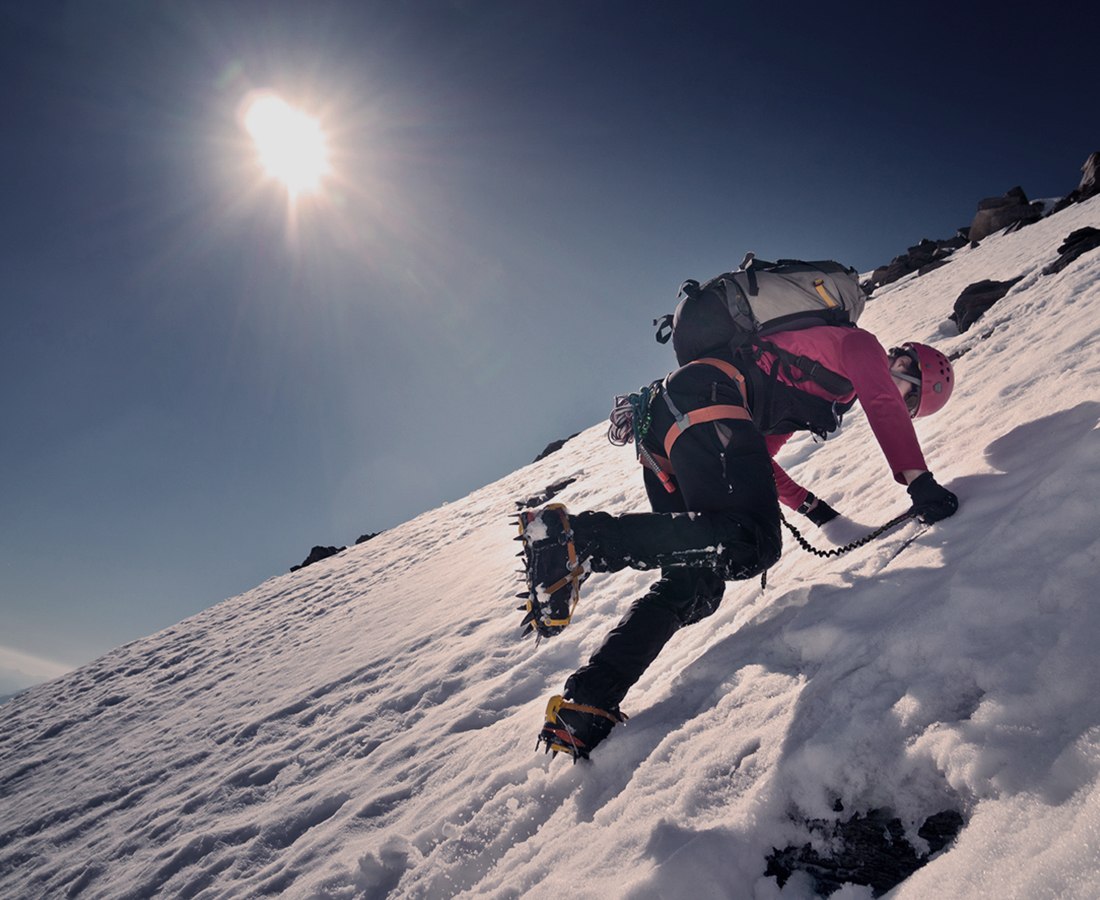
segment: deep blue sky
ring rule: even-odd
[[[643,0],[525,0],[238,2],[123,0],[0,0],[0,646],[71,666],[284,573],[316,544],[344,544],[457,498],[531,461],[547,443],[603,420],[613,394],[633,389],[672,367],[671,352],[653,342],[651,319],[674,308],[678,283],[734,268],[747,249],[766,257],[838,258],[865,271],[886,262],[923,237],[948,237],[972,219],[978,201],[1021,184],[1031,198],[1061,196],[1077,186],[1080,165],[1100,144],[1094,92],[1096,15],[1071,4],[938,4],[890,8],[883,4],[647,2]],[[333,142],[335,172],[322,198],[302,205],[290,230],[284,192],[262,178],[236,114],[245,93],[269,87],[321,119]]]

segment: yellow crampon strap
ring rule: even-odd
[[[563,618],[538,618],[541,624],[548,627],[564,627],[568,625],[579,601],[579,587],[581,577],[585,574],[583,566],[578,564],[575,543],[571,538],[566,544],[569,569],[567,574],[552,585],[544,587],[543,591],[550,596],[571,582],[571,604],[567,615]],[[547,510],[556,510],[560,516],[564,533],[572,535],[571,527],[565,506],[559,503],[546,505]],[[526,606],[526,612],[537,614],[535,603],[539,588],[528,579],[529,595]],[[524,537],[526,524],[521,514],[519,522],[520,537]]]
[[[539,738],[539,743],[544,743],[547,752],[562,752],[572,756],[575,763],[579,755],[586,756],[586,749],[577,742],[563,724],[561,728],[553,727],[559,725],[558,714],[562,708],[604,717],[616,724],[625,723],[628,717],[622,713],[618,716],[596,707],[565,701],[561,695],[554,695],[549,700],[546,708],[544,729]],[[548,734],[553,734],[553,739]]]
[[[546,593],[551,595],[571,582],[572,586],[571,595],[571,603],[568,615],[561,619],[555,619],[545,618],[541,620],[545,626],[566,626],[570,623],[572,615],[579,601],[579,590],[580,578],[584,573],[583,567],[578,564],[575,543],[571,538],[567,543],[568,564],[570,570],[567,574],[552,585],[542,588]],[[555,509],[560,516],[564,534],[572,534],[570,524],[565,506],[561,504],[550,504],[545,509]],[[532,598],[531,603],[537,590],[536,586],[531,585]]]
[[[561,695],[553,695],[548,702],[546,710],[546,719],[549,724],[557,724],[557,712],[563,708],[601,716],[608,719],[617,724],[625,721],[628,717],[622,713],[618,716],[596,707],[565,701]]]

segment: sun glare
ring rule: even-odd
[[[267,174],[283,183],[292,197],[300,193],[316,190],[324,176],[331,172],[327,142],[318,120],[294,108],[274,94],[262,94],[250,100],[243,118],[244,126],[253,139],[259,154],[259,162]]]

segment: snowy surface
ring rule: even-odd
[[[1100,197],[1012,234],[996,234],[925,277],[910,277],[875,293],[862,320],[886,345],[915,338],[957,353],[958,390],[944,412],[917,425],[931,468],[962,500],[958,515],[929,529],[912,522],[849,555],[822,561],[789,542],[764,591],[757,582],[733,584],[715,616],[678,634],[623,705],[631,717],[585,765],[535,752],[544,705],[653,576],[631,571],[589,578],[572,627],[550,642],[519,641],[514,504],[569,476],[577,480],[557,497],[572,509],[638,510],[646,505],[632,450],[611,447],[600,423],[545,460],[307,569],[283,576],[0,706],[0,896],[7,898],[647,898],[807,898],[813,891],[799,875],[782,888],[763,874],[770,849],[809,840],[797,817],[829,817],[838,798],[849,813],[889,806],[914,831],[929,814],[957,808],[967,821],[957,841],[889,895],[898,898],[1100,898],[1100,527],[1100,250],[1087,254],[1057,276],[1040,275],[1069,231],[1100,222]],[[794,439],[782,459],[796,478],[853,518],[877,525],[907,507],[859,413],[852,413],[841,435],[824,444]],[[965,335],[946,322],[955,298],[970,282],[1019,276],[1024,279]],[[848,886],[834,898],[870,897],[868,888]]]

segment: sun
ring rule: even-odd
[[[243,124],[255,143],[259,156],[259,162],[266,173],[284,184],[292,198],[301,193],[316,191],[320,186],[322,178],[331,173],[327,140],[318,120],[293,107],[276,94],[262,93],[246,99]]]

